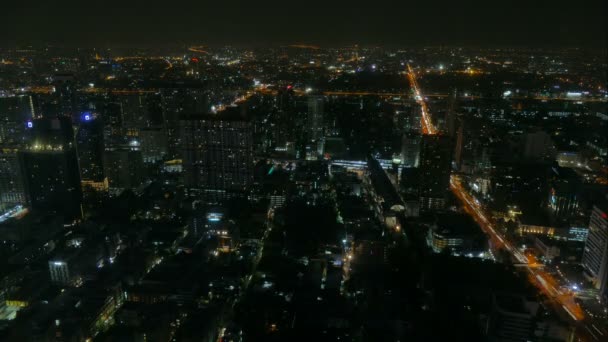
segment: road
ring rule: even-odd
[[[493,242],[495,247],[501,247],[507,250],[517,261],[526,266],[529,281],[533,284],[548,298],[548,302],[553,309],[564,319],[571,320],[576,328],[577,337],[582,341],[601,341],[608,340],[608,332],[603,328],[601,323],[585,315],[583,310],[575,300],[574,294],[567,290],[562,289],[557,279],[543,269],[541,264],[537,262],[533,257],[526,256],[522,253],[509,242],[505,236],[495,229],[495,225],[490,217],[476,199],[463,187],[459,176],[452,175],[450,183],[450,188],[454,194],[462,204],[466,212],[472,216]]]
[[[479,224],[481,228],[489,237],[495,250],[504,249],[520,264],[525,266],[528,273],[528,280],[540,290],[546,296],[551,307],[562,317],[573,322],[578,329],[577,334],[581,341],[599,341],[607,337],[592,321],[585,317],[583,310],[575,301],[574,295],[569,291],[562,290],[557,280],[550,274],[544,271],[541,264],[533,257],[525,255],[508,240],[501,232],[496,229],[496,225],[491,216],[487,214],[480,202],[463,187],[460,177],[452,174],[450,181],[450,189],[462,205],[465,211]],[[423,134],[434,134],[438,133],[430,120],[430,115],[417,81],[415,72],[408,63],[408,78],[413,89],[417,102],[421,105],[422,115],[421,119]]]
[[[414,92],[415,98],[417,102],[421,108],[421,119],[422,133],[425,135],[433,135],[437,133],[437,130],[432,123],[430,115],[424,98],[421,92],[417,81],[415,72],[409,64],[407,65],[408,71],[407,76],[409,80],[411,86]]]
[[[205,50],[204,51],[205,46],[193,46],[188,48],[188,51],[193,52],[205,54],[209,54],[209,52]]]
[[[608,102],[608,99],[604,98],[588,98],[590,97],[583,98],[561,97],[535,96],[509,96],[507,99],[512,101],[517,100],[555,101],[579,102],[583,103],[604,102]],[[405,93],[378,92],[372,91],[326,91],[322,93],[328,96],[371,96],[390,97],[405,96]],[[466,100],[477,100],[481,99],[492,100],[502,100],[506,98],[499,97],[493,97],[474,95],[459,95],[458,98]],[[425,94],[424,98],[438,98],[440,99],[449,97],[450,94],[437,93],[435,94]]]
[[[466,191],[461,182],[459,176],[452,175],[450,182],[450,187],[452,191],[462,204],[466,212],[472,216],[494,243],[494,247],[497,249],[503,248],[508,251],[513,258],[519,263],[525,265],[531,276],[531,280],[547,296],[556,300],[574,321],[578,321],[584,319],[584,314],[579,305],[575,302],[572,294],[559,289],[558,281],[551,275],[544,271],[539,263],[532,257],[525,255],[520,251],[497,230],[493,221],[485,212],[483,208],[477,200],[470,194]]]

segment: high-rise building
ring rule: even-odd
[[[104,102],[102,106],[100,106],[100,112],[104,127],[104,146],[108,148],[113,148],[121,145],[125,143],[127,139],[126,134],[126,129],[124,123],[123,112],[121,103],[117,102]]]
[[[108,179],[109,188],[111,195],[116,195],[127,189],[134,189],[141,185],[144,179],[142,152],[135,148],[121,148],[108,150],[104,151],[104,172]]]
[[[419,165],[421,135],[419,133],[412,131],[404,134],[402,138],[402,142],[401,161],[404,167],[418,167]]]
[[[459,121],[459,126],[456,135],[455,153],[454,154],[455,164],[456,170],[461,170],[462,167],[463,157],[464,131],[464,120],[462,117]]]
[[[14,97],[6,97],[0,98],[0,144],[8,144],[12,145],[21,144],[24,142],[24,133],[28,124],[34,115],[34,109],[31,96],[16,96]]]
[[[448,108],[446,112],[445,121],[445,131],[449,137],[453,137],[456,135],[457,121],[456,107],[457,105],[457,90],[455,89],[450,96],[448,104]]]
[[[265,125],[267,130],[266,149],[272,153],[292,154],[296,151],[294,149],[296,134],[296,123],[294,119],[294,112],[290,111],[279,110],[274,112],[272,118],[272,125]]]
[[[187,88],[183,89],[168,89],[162,92],[161,95],[164,124],[168,139],[168,154],[170,159],[178,158],[180,153],[181,140],[180,131],[180,119],[183,113],[205,113],[216,109],[210,105],[210,100],[202,89],[192,88]]]
[[[493,296],[492,308],[486,332],[490,341],[499,341],[503,342],[512,341],[527,341],[533,338],[537,324],[537,313],[540,306],[538,302],[528,301],[523,296],[508,294],[497,294]]]
[[[146,97],[145,115],[145,127],[162,127],[164,123],[163,115],[162,98],[159,92],[158,93],[150,94]]]
[[[253,147],[251,123],[238,108],[230,108],[217,114],[198,114],[184,115],[180,121],[182,145],[182,160],[186,187],[204,190],[211,197],[221,198],[237,193],[243,193],[248,190],[253,178]]]
[[[0,146],[0,212],[18,205],[25,204],[25,196],[18,158],[18,150],[16,147]]]
[[[168,142],[169,159],[173,159],[179,156],[180,139],[179,134],[179,118],[184,111],[184,99],[185,95],[182,90],[170,89],[163,92],[161,98],[161,102],[163,113],[164,126],[166,130]]]
[[[35,119],[32,123],[30,139],[25,149],[19,153],[20,166],[28,205],[34,212],[62,214],[66,219],[73,219],[80,218],[82,214],[81,205],[82,197],[80,176],[74,140],[73,128],[69,117]]]
[[[43,118],[28,121],[26,134],[27,140],[27,147],[30,148],[38,146],[40,150],[50,146],[53,149],[74,149],[74,130],[72,124],[71,118],[64,116],[59,117]]]
[[[588,236],[586,241],[582,259],[582,265],[588,278],[590,278],[596,288],[605,291],[607,286],[606,281],[608,274],[608,204],[601,206],[594,206],[590,219]]]
[[[556,152],[554,144],[550,136],[546,132],[542,131],[535,132],[527,133],[524,137],[523,144],[524,142],[524,148],[523,155],[525,159],[532,160],[545,160],[554,159]]]
[[[295,109],[295,93],[292,85],[279,89],[276,100],[278,111],[291,112]]]
[[[109,187],[107,178],[105,175],[103,164],[104,144],[104,132],[103,125],[100,119],[96,118],[94,114],[90,112],[86,112],[81,115],[81,118],[76,135],[76,146],[80,170],[83,199],[83,209],[86,213],[91,209],[97,208],[101,203],[103,198],[107,195]]]
[[[155,163],[163,160],[168,153],[167,137],[164,129],[160,128],[144,128],[139,131],[140,146],[144,163]]]
[[[415,106],[409,110],[407,119],[405,123],[405,130],[408,131],[413,131],[420,132],[422,128],[421,123],[421,118],[422,114],[420,106]]]
[[[419,186],[420,206],[421,212],[443,209],[445,205],[446,199],[449,189],[452,155],[453,150],[451,140],[449,137],[441,135],[423,135],[421,140],[420,157],[420,177]]]
[[[103,168],[103,157],[104,145],[103,126],[100,120],[96,119],[91,113],[84,113],[84,119],[80,122],[76,136],[76,148],[77,148],[82,181],[85,182],[103,182],[105,178]]]
[[[54,95],[58,110],[57,114],[63,116],[71,117],[77,112],[76,107],[76,91],[77,86],[74,74],[68,73],[60,73],[53,75],[52,79],[55,90]]]
[[[310,140],[314,142],[320,141],[324,136],[324,98],[321,96],[308,96],[308,119],[307,126]]]
[[[145,127],[146,123],[146,119],[145,115],[146,109],[146,99],[145,95],[141,94],[130,94],[118,97],[121,104],[123,115],[124,124],[126,128],[136,128]]]
[[[65,285],[69,284],[71,280],[68,263],[63,260],[52,260],[48,262],[49,268],[50,277],[52,282],[58,284]]]

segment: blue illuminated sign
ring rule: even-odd
[[[219,222],[222,218],[223,215],[220,213],[208,213],[207,216],[207,220],[210,222]]]

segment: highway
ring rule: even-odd
[[[496,229],[496,224],[478,200],[465,189],[459,176],[452,175],[450,181],[450,189],[462,205],[465,211],[478,223],[481,228],[489,237],[495,250],[502,249],[506,250],[519,264],[524,265],[528,273],[528,280],[540,290],[546,296],[551,307],[563,318],[572,322],[577,329],[577,335],[580,341],[597,341],[606,340],[608,335],[594,324],[592,320],[586,317],[581,307],[575,302],[575,298],[571,291],[562,289],[557,280],[543,269],[542,264],[537,262],[534,257],[525,255],[504,236],[501,232]],[[423,134],[436,134],[437,130],[432,124],[426,104],[417,82],[413,69],[408,64],[408,77],[417,101],[422,107],[422,118],[421,116]]]
[[[564,319],[573,321],[579,341],[603,341],[608,340],[608,331],[602,327],[602,323],[585,315],[583,310],[575,300],[575,296],[571,291],[562,289],[555,277],[544,270],[541,265],[532,257],[526,256],[511,244],[500,232],[495,229],[495,225],[490,217],[476,199],[465,190],[458,175],[451,175],[450,188],[454,194],[462,204],[466,212],[472,216],[493,242],[494,248],[504,247],[517,261],[526,266],[529,281],[533,284],[546,296],[551,307]]]
[[[541,264],[536,262],[534,258],[525,255],[515,247],[500,232],[496,230],[495,225],[492,220],[485,212],[483,208],[475,198],[467,192],[461,183],[459,176],[452,175],[450,182],[450,188],[454,194],[462,204],[466,212],[472,216],[493,242],[493,248],[498,249],[503,248],[509,252],[518,263],[526,265],[530,276],[529,278],[547,297],[552,299],[575,321],[583,320],[585,316],[582,309],[574,300],[574,295],[559,288],[558,281],[550,274],[544,271]]]
[[[422,133],[425,135],[433,135],[437,133],[436,129],[432,123],[431,118],[429,114],[428,108],[420,90],[416,77],[415,72],[409,64],[407,65],[408,71],[407,75],[411,86],[414,92],[415,98],[417,102],[421,108],[421,119]]]

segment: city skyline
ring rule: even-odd
[[[603,41],[601,6],[596,0],[492,3],[473,1],[284,3],[110,2],[10,3],[0,17],[0,65],[0,340],[26,342],[173,342],[342,341],[603,342],[608,335],[608,61]]]

